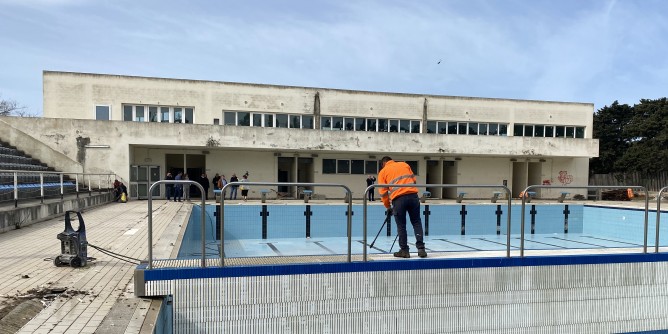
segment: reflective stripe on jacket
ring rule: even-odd
[[[416,179],[409,165],[404,162],[396,162],[392,160],[388,161],[380,172],[378,180],[380,184],[416,184]],[[408,194],[418,193],[418,189],[415,187],[379,187],[379,193],[386,207],[390,208],[390,201],[396,198],[396,197]]]

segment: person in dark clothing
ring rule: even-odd
[[[168,184],[170,183],[166,184],[165,185],[166,193],[166,197],[168,201],[169,201],[172,196],[176,196],[174,194],[174,184]],[[170,181],[174,180],[174,178],[170,171],[166,175],[165,179],[166,181]]]
[[[368,174],[368,178],[366,180],[367,187],[368,187],[374,184],[376,180],[375,176],[369,175]],[[368,193],[368,200],[370,201],[374,201],[374,195],[375,189],[371,189]]]
[[[218,181],[220,178],[219,172],[218,174],[217,172],[214,177],[212,179],[213,189],[215,190],[219,189],[218,185]]]
[[[204,196],[205,200],[208,200],[209,181],[207,174],[203,173],[202,174],[199,180],[200,185],[203,187],[204,191]]]
[[[175,186],[174,201],[175,202],[181,202],[181,200],[183,196],[183,184],[178,184]],[[175,181],[179,181],[183,180],[184,173],[183,175],[183,173],[179,171],[179,172],[175,178]]]
[[[231,189],[230,200],[235,199],[236,199],[238,186],[231,186]],[[237,176],[233,172],[233,174],[230,180],[230,183],[239,181]]]

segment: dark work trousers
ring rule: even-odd
[[[420,249],[426,248],[423,241],[423,229],[420,214],[420,202],[417,194],[406,194],[398,197],[392,200],[393,212],[398,232],[399,245],[402,250],[410,250],[407,243],[406,214],[408,214],[415,234],[417,248]]]

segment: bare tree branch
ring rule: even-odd
[[[21,117],[35,117],[35,115],[26,111],[26,107],[18,105],[18,103],[14,100],[8,100],[0,99],[0,116],[10,116],[15,115]]]

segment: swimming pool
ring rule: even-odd
[[[226,205],[225,210],[225,258],[252,257],[328,255],[348,254],[347,223],[347,205],[327,204],[250,205]],[[579,204],[528,204],[525,208],[525,235],[524,246],[526,250],[548,250],[626,248],[642,247],[644,235],[644,210],[595,206]],[[502,251],[507,249],[507,206],[492,204],[436,204],[421,206],[427,252],[457,252]],[[384,227],[385,209],[379,205],[369,205],[367,217],[368,222],[367,243],[371,243],[380,230],[379,236],[373,247],[366,250],[370,254],[386,254],[399,248],[395,243],[396,229],[394,222]],[[200,206],[194,206],[179,250],[178,259],[201,258],[201,237]],[[206,258],[219,258],[221,242],[217,240],[215,206],[208,205],[205,214]],[[352,226],[352,254],[362,254],[364,249],[362,216],[364,211],[362,205],[353,205]],[[511,215],[511,250],[520,249],[520,205],[513,205]],[[650,212],[649,220],[648,247],[653,246],[655,213]],[[408,226],[409,246],[415,251],[412,227]],[[662,227],[660,244],[666,244],[667,233]]]

